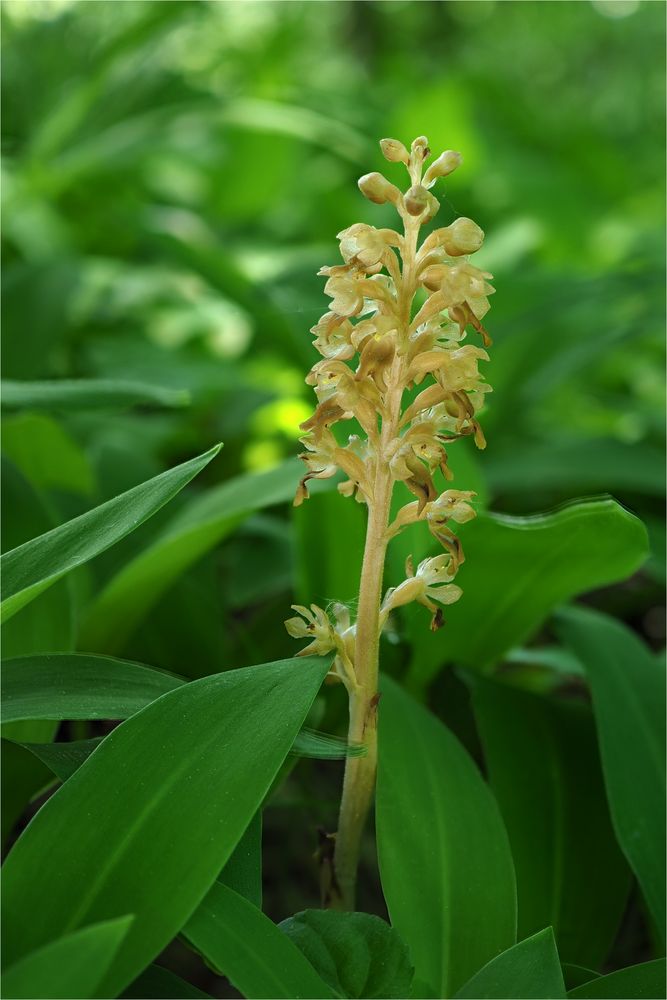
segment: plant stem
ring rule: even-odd
[[[385,400],[386,416],[382,423],[373,494],[369,504],[367,531],[360,583],[355,646],[356,688],[350,691],[348,740],[350,744],[363,743],[367,749],[365,756],[347,758],[334,855],[334,878],[331,898],[326,901],[331,908],[354,910],[357,872],[362,835],[374,794],[377,765],[377,725],[380,622],[379,618],[387,540],[387,530],[394,483],[387,456],[388,447],[398,436],[404,383],[404,358],[397,352],[389,378]],[[407,338],[412,300],[414,295],[416,246],[419,224],[406,215],[402,278],[398,290],[398,305],[403,337]]]

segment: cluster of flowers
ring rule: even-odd
[[[372,507],[380,483],[402,481],[417,499],[403,507],[385,532],[387,541],[406,525],[423,519],[446,553],[421,563],[415,572],[408,561],[406,580],[386,594],[379,613],[382,626],[391,610],[414,599],[432,611],[432,629],[443,621],[437,605],[455,602],[462,592],[452,581],[464,556],[448,521],[463,523],[474,516],[471,492],[449,489],[439,495],[432,479],[437,468],[451,481],[446,446],[458,438],[471,435],[479,449],[486,445],[476,416],[490,387],[482,380],[477,363],[489,358],[483,347],[462,343],[470,326],[480,335],[485,348],[492,343],[481,322],[489,307],[490,275],[471,265],[466,258],[482,245],[483,232],[470,218],[459,218],[447,227],[433,230],[418,248],[418,229],[433,218],[440,205],[430,190],[438,178],[448,175],[461,163],[460,153],[444,151],[422,174],[429,151],[425,136],[414,140],[410,152],[396,139],[380,141],[386,160],[405,163],[412,184],[404,194],[380,173],[367,174],[358,181],[361,192],[375,204],[392,203],[404,222],[404,233],[357,223],[339,234],[342,264],[322,268],[331,307],[313,328],[315,348],[322,356],[305,380],[314,387],[318,402],[313,416],[302,425],[306,473],[297,489],[296,506],[308,498],[308,481],[333,477],[340,469],[346,477],[338,491]],[[312,604],[311,610],[296,605],[299,615],[285,623],[290,636],[312,640],[302,653],[337,651],[336,671],[347,684],[353,675],[354,631],[346,608],[333,606],[333,623],[323,610]],[[332,427],[355,417],[365,436],[351,435],[342,444]],[[403,394],[429,381],[402,410]]]

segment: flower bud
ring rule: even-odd
[[[462,157],[460,153],[451,150],[447,150],[440,155],[428,168],[423,180],[424,185],[428,187],[432,186],[436,179],[440,177],[446,176],[454,171],[462,163]]]
[[[402,162],[407,164],[409,160],[409,155],[407,150],[403,143],[398,140],[390,138],[385,138],[380,140],[381,151],[386,159],[391,162]]]
[[[446,252],[451,256],[467,255],[476,252],[482,245],[484,238],[484,232],[473,220],[461,216],[442,232],[446,234],[443,240],[443,245]]]
[[[429,205],[429,195],[426,189],[420,185],[414,185],[405,193],[404,200],[405,207],[409,214],[413,216],[420,216]]]
[[[422,161],[428,156],[430,152],[428,144],[428,139],[424,136],[419,136],[411,143],[411,152],[420,157]]]
[[[400,195],[399,190],[382,175],[378,172],[372,172],[361,177],[358,182],[358,186],[362,194],[369,200],[377,204],[383,204],[389,201],[395,204]]]

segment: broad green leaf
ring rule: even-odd
[[[299,477],[297,462],[290,461],[265,473],[245,475],[209,490],[181,510],[155,541],[114,576],[92,607],[83,628],[82,644],[92,651],[117,652],[170,584],[202,555],[232,531],[237,524],[252,512],[291,499]]]
[[[57,421],[43,414],[27,413],[3,419],[2,448],[36,489],[59,489],[89,496],[95,486],[92,468],[84,451]]]
[[[588,705],[534,694],[473,675],[470,679],[474,709],[491,785],[497,798],[509,836],[517,876],[519,937],[524,939],[546,925],[552,925],[562,960],[596,968],[602,965],[616,936],[630,889],[630,872],[615,839],[607,804],[592,716]]]
[[[153,963],[133,981],[120,996],[129,1000],[196,1000],[200,998],[211,1000],[210,996],[174,974],[169,970]]]
[[[664,957],[656,960],[622,969],[608,975],[598,977],[570,991],[566,996],[580,1000],[664,1000],[666,988],[665,983],[666,965]]]
[[[391,921],[410,949],[417,977],[437,991],[436,996],[450,997],[484,964],[516,941],[516,883],[508,839],[496,801],[471,758],[450,731],[433,715],[385,677],[379,715],[379,764],[376,817],[379,862],[383,889]]]
[[[665,935],[665,668],[633,632],[620,623],[591,610],[577,607],[561,612],[557,627],[565,641],[585,667],[590,684],[604,776],[612,819],[619,843],[636,875],[660,933]]]
[[[45,803],[9,854],[4,871],[4,961],[11,962],[65,934],[97,920],[132,912],[137,918],[95,996],[110,996],[120,991],[157,955],[191,915],[230,856],[263,799],[302,722],[330,665],[327,657],[293,659],[232,671],[195,681],[166,694],[115,729],[76,773]]]
[[[4,584],[4,598],[1,605],[3,622],[72,569],[83,564],[108,548],[135,529],[169,501],[208,464],[221,448],[217,445],[204,454],[165,472],[88,512],[6,553],[0,560]]]
[[[74,654],[44,654],[3,661],[1,671],[2,723],[18,720],[61,719],[126,719],[163,694],[184,684],[182,679],[146,666],[109,657]]]
[[[130,915],[86,926],[29,953],[5,971],[2,977],[3,997],[13,1000],[87,1000],[94,995],[128,932],[134,918]]]
[[[185,405],[190,401],[187,391],[131,381],[98,379],[92,380],[63,380],[25,382],[21,381],[3,381],[0,386],[1,405],[5,409],[20,409],[70,411],[102,409],[123,409],[131,406],[154,405],[171,407]]]
[[[412,680],[426,685],[444,662],[456,662],[479,669],[490,666],[506,652],[536,632],[553,608],[577,594],[624,579],[639,568],[647,556],[647,534],[641,522],[609,497],[573,502],[551,513],[522,518],[488,513],[460,527],[460,535],[467,559],[456,577],[464,593],[460,601],[446,610],[446,624],[437,634],[430,633],[425,619],[422,639],[415,649],[411,668]]]
[[[547,928],[521,941],[489,962],[472,977],[455,995],[455,1000],[506,1000],[511,997],[516,1000],[564,1000],[566,993],[558,954],[552,929]]]
[[[208,994],[201,991],[188,982],[184,981],[169,970],[153,963],[132,982],[121,996],[130,1000],[197,1000],[202,997],[206,1000],[211,1000]]]
[[[278,926],[292,940],[335,993],[345,998],[386,998],[392,1000],[409,996],[414,972],[406,946],[395,930],[377,916],[359,912],[346,913],[329,910],[305,910],[283,921]]]
[[[312,493],[310,499],[294,510],[293,517],[295,542],[296,596],[298,602],[314,602],[324,607],[333,600],[349,603],[357,599],[366,527],[365,511],[360,504],[343,497],[334,489]],[[336,526],[333,530],[324,530],[324,525]]]
[[[216,882],[184,928],[183,933],[190,942],[220,974],[225,975],[247,1000],[270,1000],[302,998],[327,998],[336,996],[292,941],[265,915],[240,895],[220,882]]]

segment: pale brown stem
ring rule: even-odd
[[[356,688],[350,690],[349,703],[350,715],[348,737],[350,744],[361,743],[367,747],[365,756],[347,758],[334,854],[334,875],[330,898],[324,902],[332,908],[354,910],[357,873],[362,835],[374,795],[377,764],[377,734],[380,610],[387,540],[387,530],[394,482],[387,460],[388,447],[399,433],[404,376],[403,355],[397,355],[388,380],[389,384],[385,399],[386,417],[382,423],[373,493],[369,503],[367,531],[360,583],[355,646]],[[419,223],[406,215],[402,278],[398,290],[398,304],[403,336],[407,336],[412,299],[414,295],[416,246]]]

